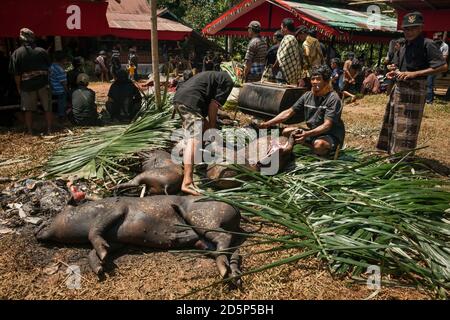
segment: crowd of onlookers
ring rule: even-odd
[[[404,38],[392,40],[390,44],[387,56],[381,59],[379,64],[375,65],[373,61],[366,59],[364,51],[359,54],[349,51],[341,56],[330,42],[327,46],[317,39],[317,30],[309,29],[303,25],[296,28],[292,19],[287,18],[282,21],[281,30],[275,32],[270,40],[271,46],[260,36],[261,26],[258,21],[253,21],[249,24],[248,29],[250,40],[245,58],[246,67],[244,73],[244,81],[250,82],[263,80],[310,88],[310,70],[315,66],[328,65],[332,71],[331,79],[334,90],[344,99],[348,98],[353,102],[363,95],[385,92],[389,94],[394,83],[384,75],[389,72],[394,56],[406,42]],[[443,42],[441,34],[436,34],[433,39],[440,48],[446,60],[448,57],[448,46]],[[428,93],[427,102],[432,103],[435,76],[428,76]]]
[[[317,32],[303,25],[296,28],[292,19],[283,19],[281,27],[269,40],[260,36],[261,26],[258,21],[252,21],[248,27],[250,39],[245,56],[242,77],[243,82],[251,82],[263,80],[297,86],[311,88],[310,73],[314,66],[328,65],[331,70],[331,85],[343,100],[347,98],[353,102],[363,95],[385,92],[389,94],[394,82],[385,76],[391,66],[393,59],[405,42],[404,38],[391,41],[387,55],[380,65],[375,65],[363,53],[346,52],[340,55],[331,43],[325,44],[318,40]],[[70,62],[62,50],[53,52],[51,60],[48,51],[36,46],[33,31],[23,28],[20,34],[21,46],[12,55],[9,64],[9,72],[15,76],[17,89],[21,99],[21,108],[25,115],[25,120],[29,133],[32,129],[32,113],[39,101],[45,111],[48,130],[51,131],[53,124],[53,114],[49,111],[53,100],[57,105],[57,115],[62,122],[68,119],[76,124],[85,125],[99,124],[100,120],[96,117],[95,93],[88,88],[89,80],[85,67],[88,63],[81,57],[75,57]],[[114,82],[109,91],[106,108],[113,120],[130,119],[135,115],[140,101],[139,86],[134,82],[143,76],[138,73],[139,61],[136,46],[129,47],[126,64],[119,45],[115,45],[109,53],[102,49],[92,63],[95,77],[102,82]],[[208,51],[202,56],[197,56],[195,47],[185,54],[163,54],[163,60],[167,62],[160,65],[160,72],[171,76],[173,90],[197,73],[203,71],[221,71],[221,62],[230,60],[229,55],[217,52]],[[433,39],[446,59],[448,58],[448,46],[443,40],[441,34],[436,34]],[[427,103],[433,103],[433,89],[436,76],[428,76],[428,88]],[[8,69],[7,57],[0,59],[2,69]],[[150,79],[146,84],[152,84]]]
[[[20,38],[21,46],[13,52],[8,62],[4,59],[2,69],[14,77],[15,89],[20,98],[20,108],[23,113],[28,133],[33,134],[33,115],[39,105],[44,111],[48,133],[54,129],[54,110],[56,112],[59,122],[63,124],[70,120],[73,124],[86,126],[102,124],[103,120],[97,111],[95,92],[89,88],[90,77],[87,73],[85,60],[81,57],[76,57],[70,60],[64,51],[55,51],[50,55],[48,51],[36,45],[36,40],[33,32],[25,27],[20,32]],[[120,51],[117,46],[113,49],[110,60],[104,51],[101,51],[95,61],[95,76],[102,81],[109,81],[111,77],[114,82],[109,89],[106,107],[111,121],[118,121],[131,120],[140,108],[141,95],[139,89],[134,83],[138,76],[138,58],[136,52],[136,47],[131,47],[128,56],[128,63],[124,66],[120,60]]]

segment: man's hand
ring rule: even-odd
[[[295,143],[299,143],[300,144],[304,143],[305,139],[310,135],[309,132],[309,131],[302,130],[297,133],[294,133],[294,139]]]
[[[400,80],[406,80],[413,79],[417,77],[417,73],[415,72],[405,71],[407,72],[399,72],[397,76],[397,79]]]
[[[259,128],[262,129],[266,129],[270,127],[271,126],[268,120],[267,122],[263,122],[259,124]]]
[[[396,77],[398,73],[398,71],[394,71],[396,70],[392,71],[391,71],[386,74],[386,76],[388,79],[392,79]]]

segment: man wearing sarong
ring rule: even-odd
[[[274,67],[279,67],[283,77],[283,81],[281,82],[286,82],[288,84],[297,86],[301,78],[301,70],[302,72],[300,57],[300,51],[298,43],[295,37],[295,27],[294,22],[291,18],[287,18],[282,21],[281,28],[282,32],[284,36],[280,44],[277,54],[277,60]]]
[[[423,29],[423,18],[420,12],[409,13],[404,16],[402,25],[406,42],[401,48],[393,62],[397,68],[387,74],[387,78],[396,79],[396,82],[392,91],[387,105],[381,130],[377,145],[377,148],[392,154],[409,150],[416,148],[421,123],[425,104],[427,77],[428,75],[446,71],[447,69],[447,64],[438,48],[431,39],[425,38],[422,33]]]
[[[261,28],[261,24],[257,21],[252,21],[248,26],[249,37],[251,37],[251,41],[249,43],[245,57],[244,82],[253,82],[260,81],[264,71],[267,53],[267,45],[265,41],[261,38],[260,34]]]

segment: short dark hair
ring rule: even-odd
[[[339,67],[341,63],[341,62],[339,58],[334,58],[329,61],[332,63],[336,63]]]
[[[355,53],[353,52],[348,52],[347,55],[348,58],[354,58],[355,57]]]
[[[404,45],[406,42],[405,38],[398,38],[400,39],[396,39],[396,43],[398,43],[400,45]]]
[[[313,66],[312,68],[311,77],[320,76],[322,76],[323,80],[327,81],[328,80],[330,79],[332,73],[330,68],[326,65],[320,65],[318,66]]]
[[[294,20],[291,18],[286,18],[282,20],[282,25],[288,29],[288,31],[293,32],[295,32],[295,27]]]
[[[283,39],[283,35],[281,31],[279,30],[278,30],[274,33],[274,37],[279,41],[281,41]]]
[[[305,25],[302,25],[298,27],[296,31],[296,35],[301,34],[299,33],[305,34],[309,34],[309,30],[310,31]]]

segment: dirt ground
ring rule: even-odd
[[[220,279],[212,258],[184,253],[160,252],[137,248],[124,249],[113,255],[104,278],[98,279],[89,269],[87,262],[88,247],[43,246],[34,239],[32,225],[27,225],[16,233],[0,234],[0,299],[174,299],[181,298],[193,290],[209,286]],[[357,284],[348,277],[336,279],[330,275],[323,264],[313,258],[244,277],[243,290],[230,290],[226,285],[220,284],[191,295],[187,299],[365,299],[373,293],[364,284]],[[60,146],[59,137],[78,133],[83,130],[63,127],[52,137],[31,137],[21,133],[18,127],[9,130],[2,128],[0,132],[0,178],[19,179],[40,175],[43,171],[42,166],[48,158]],[[387,97],[381,95],[365,97],[354,105],[344,106],[344,120],[347,128],[346,145],[369,151],[374,151]],[[443,173],[450,164],[450,103],[439,102],[432,106],[426,106],[420,137],[420,143],[429,147],[419,152],[420,156],[435,164]],[[381,292],[372,299],[433,299],[433,293],[414,287],[395,287],[383,286]],[[242,249],[243,259],[242,270],[246,271],[283,257],[286,253],[250,255],[257,250],[262,250],[260,246]],[[79,289],[72,289],[67,285],[72,279],[67,271],[69,265],[75,265],[80,267],[82,277]],[[97,92],[97,98],[100,103],[105,101],[108,84],[92,83],[91,87]],[[279,234],[285,232],[273,226],[264,226],[262,232]],[[243,224],[246,230],[254,229],[255,225]],[[0,190],[10,183],[4,181],[0,183]],[[245,119],[240,114],[237,119]]]

